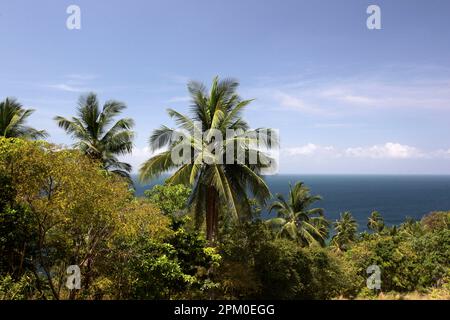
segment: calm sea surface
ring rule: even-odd
[[[450,176],[435,176],[417,175],[413,176],[399,175],[277,175],[265,178],[273,194],[279,193],[288,194],[289,182],[293,184],[298,181],[304,181],[310,188],[313,194],[319,194],[324,198],[317,205],[324,208],[328,219],[335,221],[341,212],[350,211],[359,223],[360,231],[366,228],[367,218],[373,210],[377,210],[382,214],[387,224],[399,224],[407,217],[419,219],[425,214],[438,210],[450,210]],[[161,183],[164,179],[160,179],[147,186],[137,185],[137,195],[142,195],[145,190],[156,184]]]

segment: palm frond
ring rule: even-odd
[[[141,167],[139,171],[140,177],[140,182],[146,182],[153,178],[154,178],[176,167],[175,166],[172,161],[172,155],[170,151],[167,151],[154,156],[145,162]]]

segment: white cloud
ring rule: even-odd
[[[73,92],[80,93],[92,91],[99,91],[97,90],[88,89],[92,86],[93,80],[94,80],[100,77],[98,75],[90,74],[68,74],[63,76],[64,80],[62,82],[54,84],[46,85],[47,88],[54,89],[67,92]]]
[[[402,108],[427,109],[443,109],[450,110],[450,80],[448,76],[439,78],[432,74],[418,73],[414,75],[405,74],[407,81],[397,80],[400,74],[381,72],[370,77],[364,76],[331,78],[323,76],[312,75],[310,81],[300,81],[288,78],[272,79],[268,81],[263,81],[260,87],[250,90],[251,94],[258,96],[258,100],[262,99],[284,108],[310,114],[323,115],[340,115],[364,108],[369,109],[398,109]]]
[[[435,157],[450,158],[450,149],[446,150],[442,149],[438,150],[434,153],[434,155]]]
[[[93,80],[98,78],[100,76],[93,74],[68,74],[64,77],[67,78],[71,80],[82,81],[88,81]]]
[[[325,158],[329,157],[338,158],[356,158],[379,159],[392,159],[435,158],[443,158],[450,157],[450,150],[441,150],[425,152],[415,147],[398,143],[388,142],[387,143],[378,145],[340,148],[332,146],[327,146],[310,143],[301,146],[282,149],[282,154],[292,157],[321,157]]]
[[[282,150],[283,153],[288,155],[295,156],[299,155],[302,156],[311,156],[321,154],[327,154],[331,155],[333,154],[337,155],[335,148],[331,146],[323,146],[311,143],[298,147],[286,148]]]
[[[322,165],[327,165],[333,163],[332,161],[342,161],[347,162],[352,161],[357,161],[357,159],[369,159],[373,161],[389,160],[396,161],[411,159],[446,159],[450,158],[450,149],[441,149],[429,152],[425,152],[415,147],[397,143],[388,142],[388,143],[378,145],[341,148],[329,145],[323,145],[311,143],[295,147],[282,148],[280,152],[281,161],[290,161],[297,164],[301,163],[305,165],[309,164],[322,163]],[[121,161],[127,162],[133,166],[133,173],[137,173],[141,165],[156,154],[151,152],[150,147],[135,147],[132,154],[120,157]],[[305,163],[302,162],[303,158]]]
[[[450,109],[450,87],[447,80],[443,81],[428,81],[424,80],[419,83],[409,82],[411,83],[391,83],[387,81],[377,80],[347,80],[338,86],[332,85],[328,87],[325,86],[321,92],[321,96],[325,99],[353,106],[361,106],[383,108],[419,108]]]
[[[56,84],[54,85],[49,85],[46,87],[53,89],[69,92],[76,92],[78,93],[91,91],[89,89],[66,84]]]
[[[274,99],[280,104],[280,106],[286,109],[294,110],[302,112],[311,114],[322,115],[327,114],[327,112],[321,108],[315,107],[304,100],[298,97],[280,91],[276,91],[274,95]]]
[[[184,85],[185,86],[191,79],[191,78],[185,75],[177,74],[165,74],[167,75],[162,75],[171,82],[172,82],[176,84]]]
[[[368,147],[364,147],[348,148],[345,151],[345,155],[352,157],[365,158],[373,158],[378,159],[382,158],[399,159],[404,159],[422,157],[424,156],[421,151],[414,147],[397,143],[389,142],[383,145],[376,145]]]

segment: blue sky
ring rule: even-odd
[[[124,101],[129,107],[124,115],[135,118],[137,135],[134,154],[126,159],[136,167],[148,157],[147,140],[152,130],[162,124],[173,125],[164,110],[169,107],[185,112],[189,107],[185,82],[192,78],[209,84],[214,75],[238,78],[241,83],[240,93],[245,98],[257,98],[244,115],[253,127],[272,127],[280,130],[281,142],[280,173],[331,173],[450,174],[450,1],[424,1],[373,1],[215,0],[113,1],[109,0],[35,1],[16,0],[0,2],[0,97],[15,96],[27,107],[37,109],[29,121],[33,126],[49,131],[51,141],[67,144],[72,142],[52,120],[55,115],[72,116],[74,112],[78,96],[89,91],[97,92],[101,100],[114,99]],[[81,30],[67,30],[66,25],[66,9],[71,3],[81,7]],[[371,3],[381,7],[381,30],[368,30],[366,26],[366,9]]]

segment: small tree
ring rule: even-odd
[[[334,247],[339,251],[346,251],[352,243],[356,241],[357,234],[357,230],[358,226],[356,221],[350,212],[346,211],[340,215],[340,220],[336,221],[334,224],[335,235],[332,237],[331,244]]]
[[[373,211],[370,216],[368,220],[367,226],[369,230],[371,230],[376,233],[378,233],[382,232],[385,226],[384,221],[384,220],[381,215],[378,211]]]

